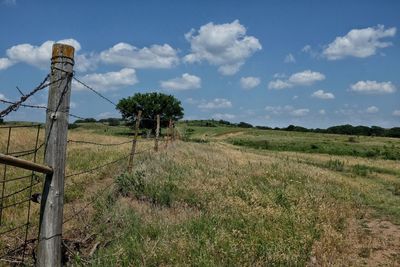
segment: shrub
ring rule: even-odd
[[[348,142],[352,143],[356,143],[357,141],[355,137],[353,136],[352,136],[348,138]]]
[[[74,129],[79,127],[79,125],[75,123],[71,123],[73,124],[68,124],[68,129]]]
[[[336,171],[343,171],[344,169],[344,162],[337,159],[333,160],[332,159],[328,161],[327,166],[330,169]]]
[[[352,171],[354,173],[361,176],[367,176],[369,171],[369,168],[368,167],[364,165],[357,164],[353,166]]]

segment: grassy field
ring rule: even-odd
[[[400,264],[400,168],[399,159],[400,139],[363,137],[272,131],[226,127],[198,127],[181,124],[177,126],[184,141],[178,141],[158,153],[150,152],[136,155],[133,173],[124,173],[127,159],[95,172],[68,178],[66,182],[65,218],[69,218],[83,207],[84,211],[65,224],[64,231],[71,264],[94,266],[289,266],[394,266]],[[67,173],[76,173],[119,158],[129,153],[130,144],[114,147],[103,147],[69,143]],[[88,124],[69,131],[69,139],[106,143],[127,141],[130,130],[123,127],[108,127],[101,125]],[[32,131],[24,129],[12,146],[23,146],[21,140],[34,140]],[[8,214],[15,224],[24,216],[22,210],[19,215]],[[140,142],[138,150],[151,148],[153,142]],[[4,152],[5,142],[3,133],[0,140],[0,150]],[[2,239],[3,248],[12,239]],[[33,218],[37,218],[37,210],[34,211]]]

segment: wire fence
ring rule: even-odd
[[[6,262],[10,264],[36,263],[36,250],[38,237],[39,211],[41,200],[41,192],[43,187],[44,175],[18,168],[2,164],[0,171],[2,172],[0,206],[0,261]],[[88,140],[71,136],[67,141],[68,146],[67,150],[70,158],[74,158],[76,151],[82,150],[101,155],[107,154],[110,150],[114,150],[118,156],[107,157],[101,157],[100,164],[89,164],[82,167],[67,164],[65,195],[73,194],[75,189],[77,177],[82,177],[79,181],[80,185],[87,186],[95,180],[84,180],[95,173],[100,178],[102,170],[109,170],[104,175],[108,177],[118,175],[126,171],[123,162],[127,163],[127,159],[137,155],[149,153],[155,149],[150,141],[155,141],[156,137],[124,140],[115,142]],[[49,134],[52,130],[52,124],[46,126],[46,134],[43,124],[33,124],[31,125],[12,125],[0,126],[0,132],[5,132],[0,135],[0,152],[7,155],[29,160],[35,163],[43,163],[45,156]],[[70,73],[66,73],[62,77],[49,83],[50,74],[46,76],[44,80],[28,94],[24,94],[17,88],[22,96],[18,101],[0,100],[4,104],[10,105],[0,112],[0,119],[21,108],[34,109],[41,109],[47,112],[63,112],[76,119],[85,120],[89,118],[69,113],[69,110],[59,109],[68,87],[62,88],[62,93],[54,111],[45,106],[25,103],[29,98],[45,88],[56,83],[60,86],[65,79],[73,79],[102,99],[116,107],[114,102]],[[110,180],[101,189],[97,190],[90,196],[83,197],[77,201],[73,198],[66,201],[63,225],[76,219],[81,220],[87,209],[91,208],[96,201],[113,185],[114,179]],[[129,145],[135,143],[151,143],[134,152]],[[142,118],[141,121],[156,122],[154,118]],[[65,235],[74,230],[72,226],[62,233]],[[109,172],[111,166],[119,166],[117,171]],[[109,123],[99,122],[105,127],[113,128]],[[96,150],[84,149],[89,146],[96,147]],[[85,203],[76,208],[75,202]],[[161,123],[169,122],[169,120],[162,120]],[[29,147],[29,143],[33,143],[33,147]],[[168,143],[168,137],[163,140]],[[72,253],[70,249],[66,249]]]

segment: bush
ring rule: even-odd
[[[357,141],[355,137],[353,136],[352,136],[348,138],[348,142],[352,143],[356,143]]]
[[[331,160],[333,159],[329,160],[326,166],[330,169],[336,171],[343,171],[344,169],[344,162],[337,159],[333,160]]]
[[[79,127],[79,125],[75,123],[71,123],[73,124],[68,124],[68,129],[75,129]]]
[[[369,172],[369,168],[367,166],[358,164],[356,165],[354,165],[352,169],[352,172],[356,174],[356,175],[363,176],[367,176]]]
[[[149,201],[153,203],[165,206],[170,206],[176,197],[178,189],[176,185],[169,179],[161,181],[148,181],[145,172],[139,170],[131,174],[126,173],[121,175],[116,178],[116,183],[117,191],[120,195],[134,197],[138,199]]]

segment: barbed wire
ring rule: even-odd
[[[26,223],[5,231],[0,232],[0,236],[22,228],[26,227],[23,247],[21,246],[9,251],[4,255],[8,255],[22,249],[22,264],[24,260],[26,248],[28,244],[37,240],[35,239],[28,240],[28,230],[30,226],[30,206],[32,198],[32,188],[41,182],[36,179],[40,177],[33,173],[30,175],[22,176],[9,179],[4,179],[0,181],[3,185],[7,182],[21,180],[31,177],[31,181],[30,185],[20,189],[7,195],[2,194],[1,199],[1,211],[7,208],[18,206],[23,204],[29,201],[27,221]],[[55,81],[47,83],[50,75],[47,75],[45,80],[29,94],[25,95],[17,88],[22,96],[20,100],[16,102],[5,100],[0,100],[1,102],[11,105],[0,113],[1,118],[16,110],[20,107],[33,108],[46,110],[46,112],[63,112],[68,114],[72,117],[83,120],[88,119],[74,114],[69,113],[69,109],[63,110],[59,110],[62,102],[69,88],[70,81],[67,81],[56,106],[54,111],[45,106],[24,103],[30,96],[54,83],[59,82],[58,86],[60,87],[63,79],[73,79],[90,90],[98,96],[102,98],[116,107],[118,106],[111,100],[100,93],[92,87],[74,77],[71,72]],[[124,160],[133,155],[142,154],[154,149],[155,148],[151,147],[134,153],[130,153],[114,160],[82,171],[70,174],[64,176],[67,178],[94,172],[101,169]],[[37,139],[35,149],[20,151],[15,151],[8,154],[18,157],[34,154],[34,160],[36,163],[36,154],[43,146],[46,154],[48,142],[54,121],[51,119],[51,124],[48,126],[46,135],[45,142],[38,146],[38,141]],[[68,139],[67,143],[85,144],[103,146],[117,146],[134,142],[145,142],[155,138],[150,139],[130,140],[117,143],[103,143],[91,141]],[[71,217],[65,219],[63,224],[71,220],[77,216],[96,201],[115,181],[109,184],[99,192],[97,192],[95,197],[81,209],[73,213]],[[3,205],[4,200],[23,192],[29,189],[29,198],[21,200],[7,205]],[[150,118],[141,118],[140,121],[156,121],[156,119]],[[108,126],[112,126],[98,120],[97,122]],[[10,128],[10,132],[12,126],[1,127],[2,128]],[[162,123],[170,121],[162,119]],[[138,118],[134,118],[133,122],[136,122]],[[1,260],[5,256],[0,256]]]
[[[42,90],[53,84],[58,82],[66,78],[67,77],[63,77],[59,79],[57,79],[48,83],[46,83],[50,77],[50,74],[47,74],[47,75],[43,81],[35,88],[29,93],[22,96],[21,97],[19,101],[15,102],[2,111],[0,111],[0,118],[4,117],[10,113],[17,110],[22,104],[32,96],[41,90]],[[7,101],[5,100],[0,101],[4,103]]]
[[[71,174],[65,176],[65,178],[67,178],[80,175],[87,173],[90,173],[97,170],[105,167],[109,165],[113,164],[129,157],[131,155],[129,154],[127,155],[126,155],[113,161],[103,164],[87,170]]]
[[[70,143],[85,144],[86,144],[102,146],[117,146],[134,142],[131,140],[127,141],[118,143],[98,143],[91,141],[75,140],[69,140],[66,142]]]
[[[116,107],[117,107],[117,104],[113,102],[113,101],[106,97],[96,90],[90,86],[85,83],[74,76],[73,75],[73,79],[80,84],[90,90],[94,93],[98,95],[98,96],[102,98]]]

